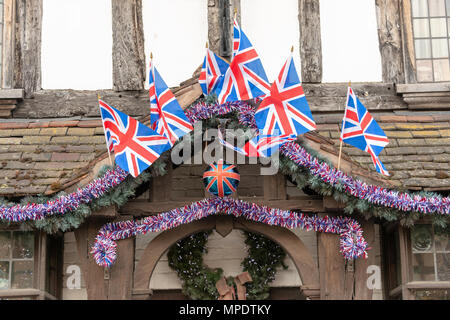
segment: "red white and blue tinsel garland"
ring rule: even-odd
[[[346,259],[354,259],[358,257],[367,257],[368,245],[363,236],[363,230],[357,221],[348,217],[320,217],[316,215],[309,216],[291,211],[270,208],[228,197],[222,198],[216,197],[195,202],[189,205],[135,221],[130,220],[106,224],[101,228],[91,251],[97,264],[103,267],[110,267],[115,261],[117,257],[117,245],[115,241],[132,237],[150,232],[157,232],[167,230],[219,213],[241,217],[249,220],[291,229],[298,228],[320,232],[340,234],[340,251]]]
[[[415,211],[427,214],[435,213],[446,215],[450,214],[450,197],[428,197],[417,194],[413,195],[383,188],[383,187],[367,184],[346,174],[334,168],[312,156],[301,146],[293,142],[288,142],[280,148],[280,152],[300,166],[304,166],[314,175],[334,186],[342,185],[346,192],[356,197],[377,205],[409,212]],[[18,222],[43,219],[47,216],[58,214],[62,215],[76,209],[82,204],[88,203],[92,200],[101,196],[125,180],[127,173],[116,166],[115,170],[110,170],[102,177],[93,181],[83,188],[73,193],[49,201],[43,204],[36,204],[32,203],[25,205],[18,204],[10,206],[6,205],[0,205],[0,220]],[[239,101],[230,103],[211,105],[200,103],[187,110],[186,114],[192,123],[199,120],[205,120],[218,115],[223,115],[237,111],[239,121],[242,125],[252,128],[256,127],[254,117],[255,107],[243,102]]]
[[[26,205],[19,204],[11,206],[0,206],[0,220],[5,220],[13,222],[20,222],[34,220],[40,220],[48,216],[55,215],[63,215],[78,208],[80,205],[90,203],[94,198],[99,198],[109,191],[112,188],[124,181],[128,174],[129,173],[117,167],[113,170],[109,170],[101,177],[92,181],[83,188],[81,188],[74,192],[57,198],[41,204],[37,203],[30,203]]]

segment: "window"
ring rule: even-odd
[[[14,289],[31,288],[33,287],[34,253],[34,232],[12,231],[0,231],[0,289]]]
[[[432,225],[424,224],[415,226],[411,233],[413,258],[413,281],[450,281],[450,240],[447,234],[437,232]]]
[[[417,82],[437,82],[450,81],[450,63],[449,59],[450,39],[450,0],[411,0],[412,19],[417,75]]]

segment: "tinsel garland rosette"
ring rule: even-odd
[[[112,188],[124,181],[128,174],[127,172],[118,167],[114,169],[108,170],[103,176],[91,182],[83,188],[80,188],[75,192],[65,195],[59,197],[41,204],[31,203],[26,205],[2,206],[0,208],[0,220],[6,220],[12,222],[21,222],[33,220],[35,221],[43,219],[48,216],[57,215],[63,215],[78,208],[79,206],[90,202],[95,198],[99,198],[109,191]]]
[[[184,207],[175,209],[136,221],[125,221],[105,224],[100,230],[91,251],[97,264],[103,267],[110,267],[115,261],[117,257],[117,247],[115,241],[146,233],[163,231],[217,214],[218,212],[237,217],[242,217],[248,220],[291,229],[298,228],[320,232],[340,234],[340,251],[346,259],[354,259],[362,256],[366,259],[368,246],[363,236],[363,231],[357,221],[348,217],[320,217],[316,215],[309,216],[305,214],[262,206],[228,197],[222,198],[216,197],[198,201]]]

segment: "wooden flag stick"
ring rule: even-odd
[[[343,127],[341,129],[340,142],[339,154],[338,161],[338,168],[336,169],[340,170],[341,157],[342,153],[343,139],[342,133],[343,131]],[[351,81],[350,80],[348,86],[350,89],[351,85]],[[342,127],[343,125],[343,123],[342,122]],[[345,118],[345,113],[344,116]]]
[[[105,140],[107,147],[107,149],[108,153],[111,166],[113,166],[113,164],[111,154],[109,148],[108,142],[105,130],[104,132]],[[98,97],[98,101],[102,100],[101,99],[101,97],[99,93],[97,95]],[[103,124],[102,125],[103,127]],[[103,128],[104,130],[104,127]]]
[[[234,20],[236,20],[237,16],[237,9],[235,6],[234,11]]]

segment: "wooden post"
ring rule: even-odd
[[[145,62],[144,43],[142,13],[142,0],[112,0],[112,19],[113,41],[113,82],[114,90],[118,91],[133,90],[140,90],[144,89],[145,73],[146,73]]]
[[[379,45],[382,61],[382,72],[383,82],[394,83],[404,83],[405,80],[403,58],[402,39],[401,28],[402,22],[400,6],[400,0],[375,0],[377,14],[378,30]]]
[[[322,53],[321,42],[320,19],[320,0],[299,0],[299,15],[300,37],[300,48],[302,71],[302,81],[309,83],[320,83],[322,80]]]
[[[106,135],[106,131],[104,131],[105,140],[108,153],[111,166],[113,166],[113,162],[111,156],[110,148],[109,147],[108,140]],[[101,98],[99,92],[97,95],[99,104],[99,108],[100,106],[100,102]]]
[[[122,300],[131,299],[134,265],[135,243],[135,238],[131,237],[123,240],[117,241],[117,260],[110,270],[110,276],[108,290],[108,300]],[[122,216],[115,222],[119,221],[132,220],[133,216]]]
[[[16,5],[16,19],[15,42],[15,56],[14,79],[14,88],[23,88],[25,93],[25,98],[32,98],[35,91],[41,89],[41,42],[42,20],[42,0],[17,0]]]
[[[9,89],[13,88],[14,80],[14,67],[15,45],[15,26],[16,4],[16,0],[5,0],[3,6],[3,38],[2,45],[3,43],[2,54],[2,89],[8,88]]]
[[[233,15],[234,9],[237,9],[237,15],[236,19],[240,24],[240,0],[208,0],[208,36],[209,46],[211,50],[217,53],[221,56],[228,59],[232,56],[232,41],[233,19]]]

